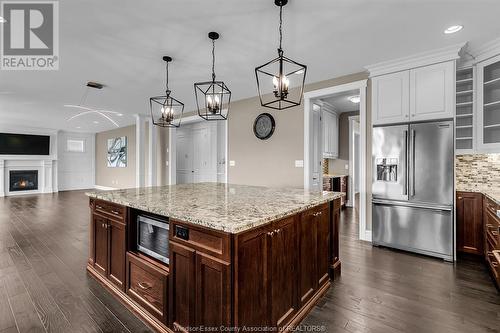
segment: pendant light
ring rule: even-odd
[[[150,107],[152,120],[153,124],[162,127],[180,127],[184,108],[184,104],[171,96],[171,92],[168,85],[169,81],[168,71],[169,64],[173,59],[169,56],[165,56],[161,59],[166,62],[166,94],[163,96],[150,97]]]
[[[260,66],[255,68],[258,92],[262,106],[274,109],[281,110],[300,105],[302,100],[307,66],[298,63],[284,56],[284,52],[282,48],[283,7],[288,3],[288,0],[274,0],[275,4],[280,8],[279,33],[279,40],[278,57]],[[291,88],[297,86],[296,90]]]
[[[205,120],[226,120],[228,115],[231,95],[231,92],[223,81],[216,81],[215,68],[215,41],[221,36],[216,32],[211,32],[207,35],[212,41],[212,81],[200,82],[194,84],[195,95],[198,111],[198,115]]]

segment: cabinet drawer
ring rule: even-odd
[[[123,206],[104,201],[99,200],[95,200],[95,211],[99,213],[104,214],[109,217],[120,221],[124,221],[125,219],[126,208]]]
[[[129,296],[162,322],[167,324],[167,312],[168,300],[167,295],[168,273],[159,269],[159,268],[143,259],[131,253],[127,253],[127,271],[128,275],[127,284],[127,293]]]
[[[493,214],[500,224],[500,217],[499,219],[497,215],[496,217],[497,210],[499,210],[500,208],[495,202],[485,196],[485,207],[486,211],[490,212]]]
[[[497,250],[493,252],[487,252],[487,261],[491,271],[497,283],[499,283],[500,279],[500,263],[498,260]]]
[[[499,249],[500,249],[500,225],[495,215],[494,215],[489,211],[487,211],[485,215],[485,236],[488,242],[489,241],[492,245],[494,250]]]

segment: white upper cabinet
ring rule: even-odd
[[[477,84],[478,90],[477,97],[477,149],[481,152],[500,152],[500,54],[498,56],[491,58],[477,64],[477,75],[478,79]]]
[[[380,76],[372,78],[372,121],[374,125],[381,124],[401,123],[409,120],[409,97],[409,83],[410,75],[408,71],[399,72]]]
[[[324,110],[322,110],[323,142],[323,158],[338,158],[339,148],[339,116],[335,113]]]
[[[364,67],[369,71],[372,84],[372,125],[378,125],[453,118],[455,113],[455,74],[456,60],[460,58],[459,54],[465,43],[453,45],[440,49],[422,53],[412,56],[384,62]]]
[[[455,61],[449,61],[442,63],[422,67],[410,70],[410,83],[409,87],[410,95],[410,121],[432,120],[436,119],[453,118],[454,114],[455,69]]]

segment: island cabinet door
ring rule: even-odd
[[[298,234],[299,242],[299,262],[298,271],[299,281],[298,285],[299,295],[299,301],[301,306],[305,304],[313,295],[318,286],[317,271],[317,262],[316,258],[318,258],[317,252],[318,248],[317,229],[318,229],[317,218],[317,214],[316,210],[312,209],[302,213],[299,223],[299,230]]]
[[[188,332],[190,328],[195,328],[195,322],[196,282],[195,277],[196,261],[195,263],[196,254],[195,250],[174,242],[170,242],[170,272],[171,276],[170,291],[170,309],[172,324],[174,331]]]
[[[109,261],[108,268],[109,269],[108,276],[109,280],[125,292],[126,251],[126,224],[112,220],[108,220],[108,242],[109,246],[108,251],[108,257]]]
[[[93,264],[95,269],[102,275],[106,277],[108,272],[108,247],[107,224],[107,219],[100,216],[94,213],[93,218],[93,226],[94,230],[93,235],[94,257]]]
[[[235,248],[234,287],[235,292],[234,303],[235,318],[234,321],[235,326],[241,328],[261,327],[270,325],[270,309],[271,311],[269,292],[270,276],[269,272],[271,233],[271,227],[265,227],[246,232],[237,236]]]
[[[196,256],[196,320],[197,326],[203,326],[214,332],[224,331],[231,327],[231,279],[230,264],[197,251]]]
[[[317,272],[316,279],[318,287],[320,287],[329,281],[329,255],[330,233],[330,211],[327,204],[322,206],[318,209],[316,213],[317,233],[317,244],[316,242],[317,250],[317,255],[316,268]]]
[[[271,233],[271,251],[270,270],[271,276],[271,325],[279,327],[286,326],[291,320],[296,313],[298,308],[297,299],[297,273],[296,275],[298,250],[296,215],[273,223],[274,230]]]

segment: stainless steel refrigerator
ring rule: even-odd
[[[449,261],[454,260],[454,219],[453,215],[454,189],[454,145],[453,123],[451,120],[378,127],[373,127],[373,150],[372,215],[372,232],[373,244],[386,246],[442,258]]]

